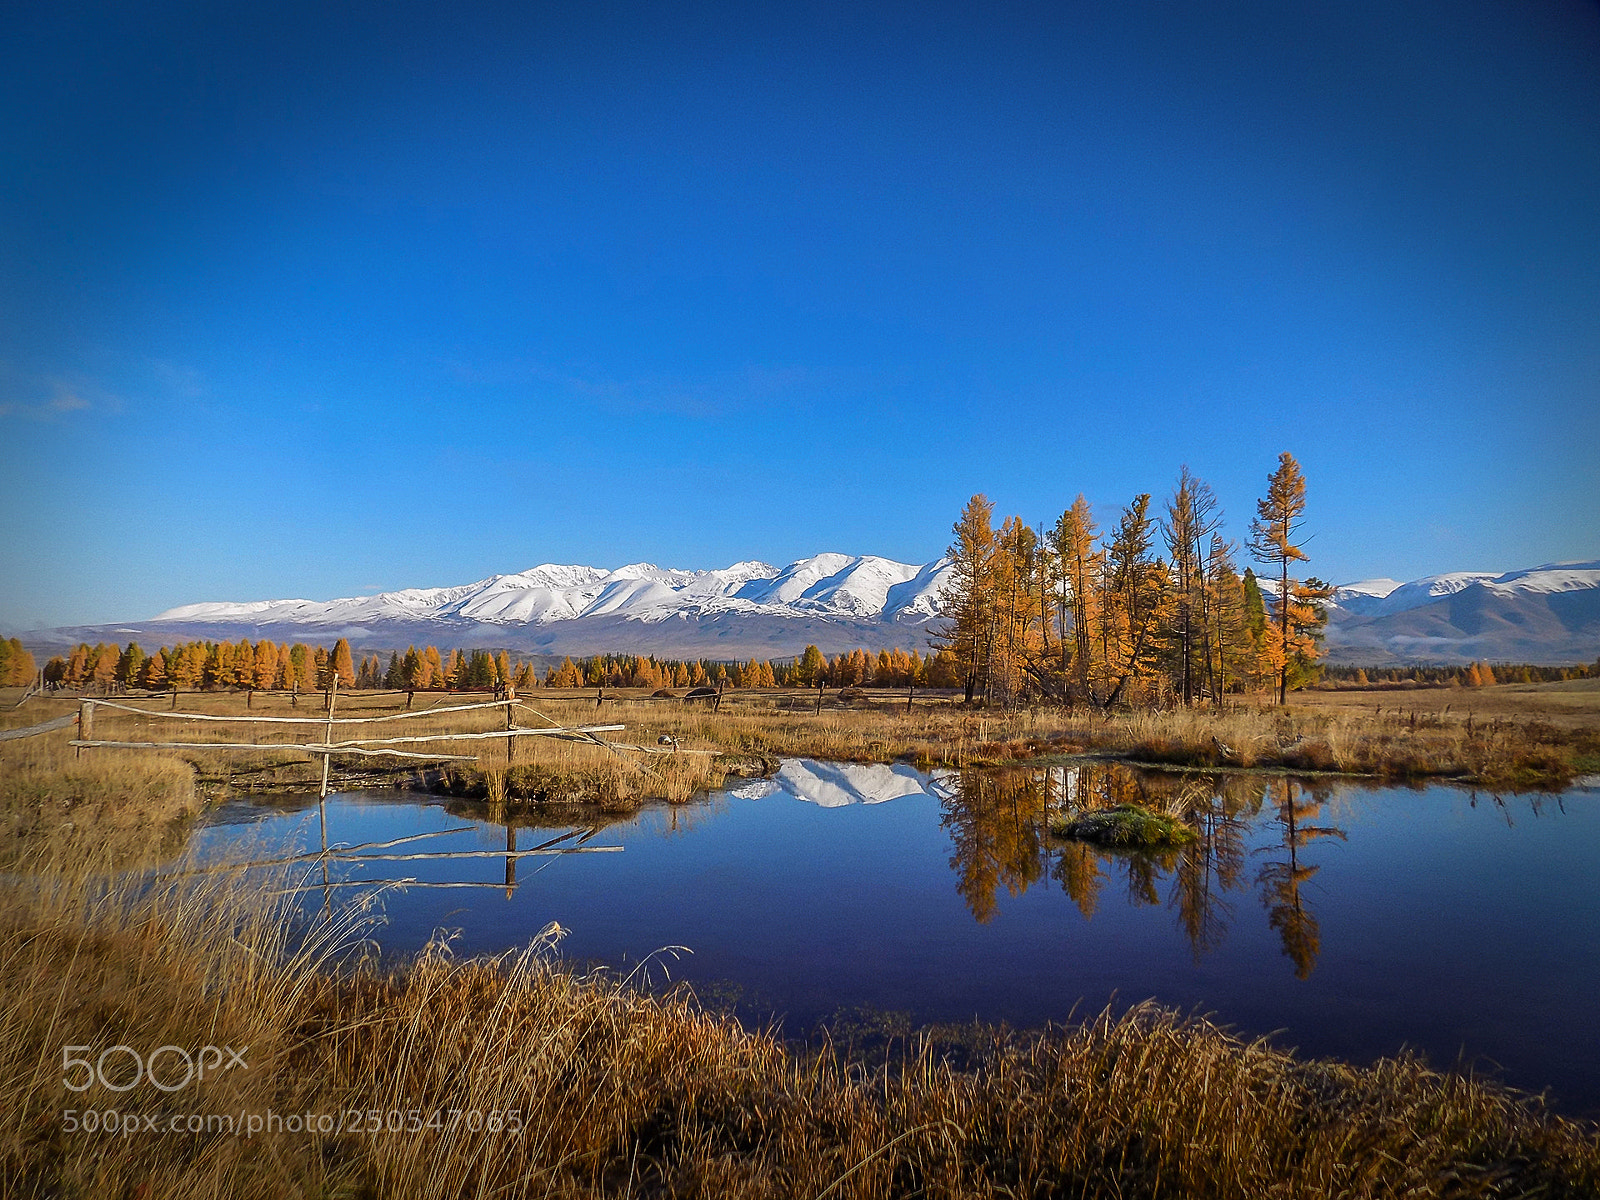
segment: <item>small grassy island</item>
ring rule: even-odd
[[[1187,823],[1134,804],[1120,804],[1112,808],[1079,813],[1052,824],[1051,832],[1057,837],[1081,840],[1114,849],[1166,848],[1183,845],[1196,840],[1198,835]]]

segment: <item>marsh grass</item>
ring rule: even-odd
[[[192,767],[177,756],[115,751],[78,755],[67,745],[70,729],[33,738],[0,743],[0,864],[10,864],[26,854],[41,851],[64,859],[93,846],[95,853],[109,853],[121,864],[145,863],[178,850],[190,819],[201,810]]]
[[[1117,849],[1136,849],[1179,846],[1195,841],[1199,834],[1181,819],[1132,804],[1121,804],[1114,807],[1086,812],[1056,821],[1051,828],[1055,836],[1085,841]]]
[[[561,967],[552,927],[521,952],[462,962],[439,940],[407,966],[387,970],[359,953],[366,912],[356,909],[310,923],[258,876],[226,874],[160,881],[54,873],[0,889],[0,1106],[0,1191],[13,1196],[391,1196],[954,1197],[1007,1196],[1162,1197],[1593,1196],[1600,1187],[1600,1141],[1594,1129],[1552,1117],[1535,1101],[1401,1057],[1365,1068],[1299,1059],[1262,1041],[1244,1043],[1210,1022],[1144,1006],[1025,1038],[988,1030],[959,1066],[913,1034],[880,1062],[853,1060],[831,1046],[803,1052],[702,1009],[686,989],[652,997],[608,975],[577,976]],[[62,1110],[96,1107],[134,1115],[441,1111],[521,1113],[521,1133],[450,1123],[405,1134],[223,1133],[113,1137],[63,1131]],[[248,1065],[166,1097],[144,1085],[123,1093],[65,1091],[61,1049],[210,1045],[248,1046]]]
[[[820,714],[793,707],[787,695],[731,693],[718,713],[704,705],[633,698],[609,699],[599,710],[600,718],[627,722],[632,740],[652,740],[664,732],[689,745],[716,747],[733,754],[810,757],[843,761],[912,761],[937,768],[1003,764],[1072,753],[1108,753],[1145,763],[1201,767],[1236,767],[1346,773],[1398,779],[1453,778],[1499,788],[1565,787],[1600,750],[1600,713],[1592,725],[1557,725],[1533,715],[1476,720],[1471,711],[1289,707],[1251,707],[1103,713],[1054,709],[970,710],[942,701],[906,705],[885,695],[858,705],[825,707]],[[593,700],[540,698],[551,714],[598,712]]]

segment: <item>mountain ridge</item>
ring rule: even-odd
[[[42,647],[98,640],[152,640],[159,644],[194,639],[350,640],[356,650],[389,650],[411,645],[491,646],[541,654],[651,653],[672,657],[789,657],[813,642],[829,654],[858,647],[926,649],[952,569],[948,558],[915,565],[877,556],[828,552],[778,566],[752,559],[698,572],[634,562],[614,569],[550,563],[461,585],[409,589],[329,600],[210,601],[178,606],[143,621],[39,631],[25,640]],[[1473,661],[1589,662],[1600,653],[1600,560],[1558,563],[1506,572],[1450,572],[1405,582],[1386,578],[1355,581],[1334,589],[1325,643],[1330,662],[1376,666]]]

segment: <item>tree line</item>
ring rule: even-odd
[[[38,669],[32,655],[21,643],[19,639],[13,638],[0,640],[0,686],[25,686],[34,680]]]
[[[193,641],[159,648],[148,655],[136,641],[124,646],[82,643],[68,655],[50,658],[43,672],[46,684],[71,687],[116,685],[155,691],[194,690],[325,690],[337,679],[342,689],[387,688],[402,690],[444,689],[487,690],[512,682],[524,687],[537,686],[535,667],[526,661],[511,662],[506,652],[452,650],[443,655],[434,646],[391,653],[386,665],[377,654],[363,656],[358,664],[347,639],[340,638],[332,648],[267,640],[230,642]]]
[[[341,689],[473,690],[596,687],[638,688],[854,686],[858,685],[952,687],[957,681],[954,657],[947,652],[924,656],[914,650],[851,651],[828,658],[813,644],[793,660],[680,660],[641,655],[598,655],[567,659],[540,675],[534,662],[512,658],[507,650],[441,650],[431,645],[390,653],[386,661],[377,653],[355,658],[346,638],[329,647],[244,640],[235,643],[198,640],[160,648],[147,654],[138,643],[79,645],[68,655],[51,658],[44,669],[45,683],[64,687],[117,686],[150,690],[326,690],[337,675]],[[0,643],[0,679],[31,680],[35,671],[33,657],[14,640]]]
[[[1399,689],[1421,687],[1478,687],[1499,684],[1532,684],[1600,677],[1600,658],[1590,665],[1544,666],[1525,663],[1491,663],[1482,661],[1461,666],[1427,666],[1382,668],[1326,665],[1325,674],[1328,683],[1356,688]]]
[[[953,656],[945,652],[924,656],[915,650],[881,649],[875,654],[862,648],[828,657],[815,645],[810,645],[793,660],[672,660],[646,656],[597,655],[576,660],[569,657],[546,673],[545,686],[564,688],[592,686],[668,688],[717,687],[845,687],[867,685],[887,687],[955,687],[957,680]]]
[[[1223,514],[1213,489],[1184,467],[1159,513],[1152,513],[1150,493],[1137,495],[1102,534],[1093,509],[1081,494],[1050,528],[1031,528],[1015,515],[994,528],[992,503],[982,494],[972,497],[953,527],[952,578],[934,644],[952,655],[966,699],[1011,704],[1036,699],[1110,707],[1120,704],[1220,703],[1226,694],[1272,685],[1282,703],[1289,689],[1316,681],[1330,586],[1314,577],[1296,578],[1296,565],[1307,560],[1301,529],[1306,506],[1305,478],[1291,453],[1282,454],[1249,528],[1245,547],[1265,573],[1237,572],[1238,545],[1222,536]]]

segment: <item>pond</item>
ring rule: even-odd
[[[560,951],[571,961],[692,981],[703,994],[736,997],[741,1015],[797,1033],[860,1007],[905,1015],[916,1024],[985,1021],[1029,1028],[1148,998],[1311,1053],[1363,1062],[1410,1046],[1441,1068],[1464,1063],[1527,1090],[1548,1090],[1561,1112],[1600,1117],[1600,790],[1592,780],[1561,795],[1501,798],[1438,786],[1415,790],[1247,774],[1142,773],[1108,763],[954,772],[788,760],[773,779],[746,782],[688,806],[653,806],[592,832],[583,847],[622,846],[621,852],[504,859],[508,838],[525,850],[582,827],[490,824],[484,812],[412,793],[344,793],[327,802],[328,841],[352,845],[457,830],[385,851],[497,851],[497,856],[341,865],[334,879],[412,878],[424,884],[479,884],[387,891],[378,940],[393,953],[413,953],[439,930],[453,931],[458,953],[492,952],[524,944],[551,920],[568,930]],[[1049,822],[1069,806],[1129,798],[1187,809],[1199,841],[1163,854],[1114,853],[1050,837]],[[231,802],[195,834],[202,854],[239,842],[318,844],[316,801],[302,811]]]

